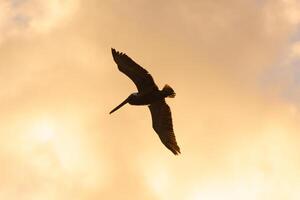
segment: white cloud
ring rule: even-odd
[[[11,36],[26,36],[37,33],[44,33],[49,31],[53,28],[57,26],[71,17],[75,13],[78,8],[79,0],[69,0],[65,1],[61,0],[50,0],[52,1],[35,0],[19,1],[5,0],[0,2],[0,42]]]

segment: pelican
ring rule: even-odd
[[[128,56],[125,53],[119,52],[112,48],[112,54],[113,58],[117,65],[119,70],[127,76],[133,81],[137,88],[138,92],[130,94],[124,101],[110,112],[111,114],[123,106],[127,103],[131,105],[147,105],[150,109],[152,120],[152,124],[153,128],[158,135],[161,141],[172,153],[176,155],[180,153],[180,149],[177,144],[173,128],[171,112],[170,108],[167,104],[165,100],[166,97],[174,98],[175,94],[174,90],[167,84],[160,90],[147,70],[146,70],[134,61]]]

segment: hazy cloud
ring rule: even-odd
[[[298,70],[294,61],[298,59],[298,43],[290,39],[299,27],[298,0],[236,1],[137,1],[125,2],[120,0],[104,1],[55,0],[47,1],[28,0],[24,1],[1,1],[0,6],[0,110],[0,157],[1,161],[0,174],[0,199],[7,199],[112,199],[203,199],[207,200],[226,199],[299,199],[298,172],[300,161],[297,155],[299,148],[299,104],[294,100],[283,98],[283,94],[292,89],[295,94],[299,85],[293,81],[293,73]],[[163,147],[151,126],[151,119],[148,108],[127,106],[113,115],[108,115],[110,109],[136,90],[130,80],[118,71],[110,53],[111,46],[125,52],[151,72],[160,88],[166,83],[173,86],[177,94],[176,98],[168,100],[173,112],[175,131],[183,155],[175,157]]]

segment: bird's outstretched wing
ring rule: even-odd
[[[161,100],[154,103],[148,106],[150,110],[152,118],[152,124],[154,129],[158,135],[163,144],[176,155],[181,152],[179,146],[178,147],[173,129],[172,119],[170,107],[166,104],[165,100]]]
[[[119,52],[112,48],[112,55],[114,60],[118,66],[118,69],[130,78],[135,84],[137,88],[140,93],[146,93],[154,90],[158,90],[158,88],[153,79],[151,75],[149,74],[147,70],[146,70],[135,62],[129,57],[126,54]]]

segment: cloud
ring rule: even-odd
[[[4,38],[0,44],[0,107],[2,113],[0,117],[0,156],[2,165],[0,173],[1,183],[0,198],[9,199],[90,199],[208,199],[298,199],[297,173],[300,163],[298,158],[299,106],[293,101],[288,101],[279,95],[292,86],[280,87],[273,93],[275,86],[267,87],[261,83],[261,79],[269,79],[273,75],[282,73],[276,69],[283,62],[280,58],[291,55],[297,57],[297,43],[291,45],[290,38],[298,27],[297,17],[288,13],[298,5],[297,1],[238,1],[150,1],[133,1],[129,4],[120,0],[108,1],[39,1],[30,0],[17,2],[5,1],[0,4],[1,13],[6,13],[0,22],[0,34]],[[168,101],[172,109],[175,132],[183,154],[175,158],[165,149],[152,129],[150,115],[147,108],[127,106],[113,115],[108,115],[110,109],[136,90],[130,80],[118,71],[111,57],[110,50],[111,46],[125,52],[151,72],[160,87],[167,83],[176,89],[177,97]],[[44,138],[44,129],[34,128],[45,122],[52,133]],[[278,84],[288,82],[289,78],[276,75]],[[291,68],[286,68],[286,74],[291,74]]]
[[[300,15],[298,11],[299,7],[300,7],[300,3],[298,1],[294,0],[283,0],[281,2],[285,8],[285,14],[287,17],[287,18],[291,24],[295,24],[295,25],[299,24],[300,20]]]
[[[19,1],[5,0],[0,3],[1,19],[0,24],[1,42],[7,38],[12,37],[22,37],[35,35],[39,33],[44,33],[49,31],[57,26],[64,21],[66,21],[77,11],[79,4],[79,0],[71,0],[65,1],[57,0],[47,1],[33,0]]]
[[[291,47],[290,57],[293,58],[299,58],[300,56],[300,41],[296,41],[298,42],[293,43]]]

